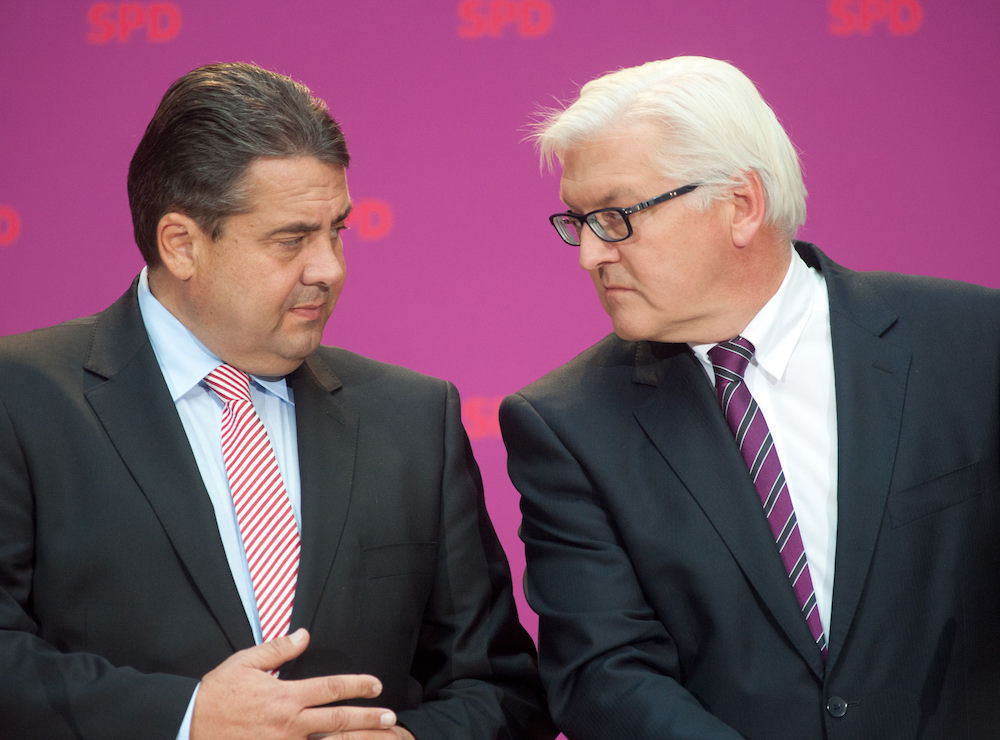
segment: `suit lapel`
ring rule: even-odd
[[[852,624],[870,567],[883,519],[900,432],[902,413],[911,352],[891,342],[888,336],[898,317],[865,283],[862,275],[855,275],[817,254],[829,290],[836,396],[838,440],[838,525],[830,642],[828,661],[831,665],[836,661]]]
[[[143,327],[134,287],[98,318],[85,368],[91,374],[85,396],[119,454],[168,535],[179,558],[235,651],[253,644],[253,637],[221,543],[214,512],[183,427]]]
[[[760,505],[758,496],[717,402],[712,387],[694,355],[686,348],[673,345],[674,350],[662,359],[654,374],[649,364],[640,360],[637,364],[636,382],[658,385],[648,403],[636,409],[635,416],[661,455],[709,519],[751,585],[817,676],[823,676],[822,661],[798,605]]]
[[[288,378],[294,397],[301,483],[301,508],[302,532],[300,566],[291,628],[302,626],[312,628],[319,602],[337,553],[348,514],[358,436],[358,419],[356,414],[335,398],[335,394],[341,387],[341,382],[326,363],[314,354]]]

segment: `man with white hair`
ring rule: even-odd
[[[576,247],[615,332],[502,404],[501,421],[512,479],[522,495],[527,596],[539,616],[539,658],[553,716],[570,739],[984,737],[1000,728],[1000,354],[1000,291],[936,279],[849,271],[794,235],[805,219],[805,191],[794,147],[751,81],[727,62],[682,56],[618,71],[587,83],[573,104],[548,116],[537,133],[543,158],[562,164],[561,197],[567,209],[549,219],[564,242]]]

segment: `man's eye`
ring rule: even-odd
[[[298,247],[302,242],[304,238],[303,236],[294,237],[292,238],[279,240],[279,244],[284,247],[291,248]]]

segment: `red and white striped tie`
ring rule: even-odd
[[[250,401],[249,375],[223,363],[205,377],[206,384],[225,402],[221,426],[222,451],[241,535],[249,565],[264,641],[286,634],[289,628],[297,575],[300,544],[296,522],[267,432]]]

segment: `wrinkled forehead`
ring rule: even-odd
[[[610,129],[598,135],[571,143],[561,153],[560,198],[574,210],[599,208],[611,205],[620,205],[622,201],[631,199],[627,205],[649,197],[648,193],[664,184],[666,179],[658,166],[663,145],[663,134],[650,124],[631,124]]]

